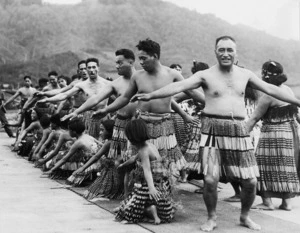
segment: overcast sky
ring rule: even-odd
[[[215,15],[215,16],[225,20],[232,24],[244,24],[263,31],[275,36],[286,39],[300,40],[300,0],[164,0],[192,10],[196,10],[200,13],[210,13]],[[70,4],[71,3],[77,3],[82,0],[43,0],[46,2]],[[144,1],[146,0],[139,0]]]

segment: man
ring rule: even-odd
[[[58,89],[60,89],[60,86],[58,84],[58,75],[56,71],[51,71],[48,73],[49,83],[45,88],[44,86],[43,91],[48,91]]]
[[[8,105],[11,102],[18,97],[21,97],[21,101],[20,105],[21,113],[20,119],[17,125],[20,126],[21,126],[24,120],[25,123],[22,128],[24,128],[23,129],[28,127],[31,121],[31,117],[29,112],[28,114],[25,107],[25,103],[38,91],[36,89],[32,87],[32,81],[30,76],[24,76],[24,78],[23,78],[25,83],[24,87],[22,87],[10,98],[3,104],[4,107]]]
[[[72,113],[62,119],[75,118],[79,114],[85,111],[90,109],[105,99],[110,97],[112,95],[119,96],[125,93],[130,83],[131,76],[135,71],[134,65],[135,59],[135,55],[131,50],[127,49],[120,49],[115,52],[116,58],[116,68],[120,77],[115,80],[111,82],[105,87],[98,91],[98,94],[93,96],[86,101],[81,107],[77,109]],[[136,103],[130,103],[125,106],[117,111],[112,140],[109,151],[108,158],[114,161],[120,162],[120,160],[126,160],[125,155],[127,148],[127,139],[125,135],[124,131],[126,124],[130,121],[134,114],[136,109]],[[125,192],[125,197],[127,194],[127,177],[126,175]],[[119,196],[116,194],[110,193],[110,196]],[[118,187],[118,184],[115,184],[114,187]],[[117,193],[120,190],[116,190]]]
[[[36,89],[32,87],[32,81],[30,76],[24,76],[24,78],[23,78],[25,83],[24,87],[22,87],[10,98],[2,105],[4,106],[8,105],[8,104],[18,97],[21,97],[21,104],[20,108],[22,109],[25,103],[29,98],[33,96],[33,95],[36,91]]]
[[[0,120],[2,124],[2,125],[6,132],[9,137],[14,137],[13,133],[9,127],[8,125],[8,121],[5,115],[6,111],[2,104],[4,100],[4,94],[0,88]]]
[[[69,90],[65,92],[59,94],[50,98],[46,98],[39,101],[40,103],[51,102],[56,102],[64,100],[81,92],[82,92],[88,97],[98,94],[101,89],[109,84],[111,82],[99,76],[99,62],[97,58],[88,58],[86,61],[87,70],[89,77],[86,81],[79,82],[76,84]],[[87,133],[93,136],[97,139],[99,138],[100,130],[101,119],[91,119],[92,112],[90,111],[85,113],[84,119],[87,127]],[[95,106],[95,110],[103,108],[107,105],[107,100],[103,100],[103,101],[99,103]]]
[[[246,129],[244,120],[246,113],[244,98],[247,83],[253,88],[260,90],[274,97],[300,106],[300,101],[292,96],[288,96],[275,86],[265,83],[249,70],[234,65],[234,61],[236,56],[236,44],[234,39],[229,36],[224,36],[216,39],[215,52],[218,63],[207,70],[197,72],[191,77],[180,82],[174,83],[154,92],[146,94],[138,94],[131,99],[133,100],[146,101],[158,98],[165,98],[174,94],[190,89],[202,87],[205,95],[205,107],[202,114],[202,132],[200,145],[200,149],[202,160],[202,166],[204,177],[204,192],[203,196],[208,212],[208,221],[201,226],[201,230],[206,231],[212,231],[217,225],[216,221],[217,185],[220,177],[226,177],[228,181],[240,181],[242,186],[241,199],[242,205],[240,219],[240,224],[254,230],[261,230],[260,226],[252,221],[249,217],[249,210],[255,198],[257,181],[256,178],[259,174],[249,133]]]
[[[180,73],[168,67],[164,66],[160,63],[160,46],[157,42],[147,39],[139,42],[137,46],[140,63],[143,69],[135,72],[132,76],[127,90],[120,95],[114,102],[105,108],[98,110],[95,114],[105,115],[110,112],[113,112],[123,107],[128,104],[132,96],[136,93],[149,93],[166,85],[173,82],[178,81],[183,79]],[[174,174],[183,168],[185,164],[185,161],[176,141],[173,123],[171,117],[171,97],[145,102],[142,101],[138,103],[139,117],[146,121],[150,133],[151,131],[151,139],[150,141],[156,145],[165,162],[165,166]]]

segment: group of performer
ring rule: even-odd
[[[218,182],[231,182],[236,195],[228,199],[241,201],[240,224],[253,230],[260,230],[261,226],[252,221],[248,214],[251,208],[275,210],[271,198],[281,198],[282,202],[279,208],[285,210],[292,210],[291,199],[299,194],[299,154],[298,109],[300,102],[289,87],[284,84],[288,79],[281,64],[272,60],[265,62],[262,67],[262,78],[258,78],[253,72],[236,64],[237,46],[234,38],[227,36],[216,38],[215,53],[218,62],[210,67],[205,63],[195,61],[192,68],[193,76],[184,79],[181,73],[182,66],[174,64],[169,67],[162,65],[160,61],[160,44],[150,39],[140,40],[137,46],[137,55],[142,69],[135,70],[136,55],[129,49],[120,49],[115,52],[115,63],[119,77],[111,81],[99,76],[100,63],[97,58],[89,58],[78,63],[77,74],[70,79],[53,71],[49,72],[47,85],[41,78],[39,91],[32,87],[30,75],[24,77],[25,85],[11,98],[5,102],[3,97],[0,112],[1,120],[8,135],[13,136],[2,109],[19,96],[23,99],[18,125],[19,129],[13,149],[43,170],[43,174],[55,179],[65,179],[67,184],[76,186],[89,184],[85,193],[87,199],[102,197],[123,199],[120,205],[115,211],[117,220],[124,222],[139,222],[148,217],[155,224],[172,221],[176,208],[176,195],[173,191],[177,182],[186,182],[190,174],[201,174],[204,182],[204,188],[196,191],[202,193],[208,214],[208,220],[199,227],[203,231],[211,231],[217,227],[217,214]],[[252,207],[256,194],[262,197],[263,203]],[[253,128],[261,130],[257,141],[253,134]],[[249,90],[253,93],[260,93],[258,98],[252,98],[247,94]]]

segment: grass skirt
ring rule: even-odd
[[[203,174],[206,175],[209,173],[213,175],[218,175],[221,177],[221,181],[226,182],[238,179],[249,179],[259,177],[259,172],[250,136],[245,127],[245,121],[241,119],[234,119],[227,117],[218,116],[212,115],[202,114],[201,118],[202,120],[201,137],[199,155],[199,163],[203,162],[201,167]]]

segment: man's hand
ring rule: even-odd
[[[139,93],[141,94],[136,94],[131,98],[130,102],[141,101],[147,101],[151,100],[151,95],[146,93]]]
[[[92,117],[102,118],[106,116],[107,114],[107,112],[105,108],[101,109],[100,109],[96,111],[92,114]]]
[[[64,121],[68,119],[71,120],[77,117],[79,115],[75,112],[73,112],[69,114],[64,116],[64,117],[61,118],[61,121]]]
[[[183,118],[183,120],[187,123],[193,123],[195,120],[193,117],[188,114],[185,114]]]

